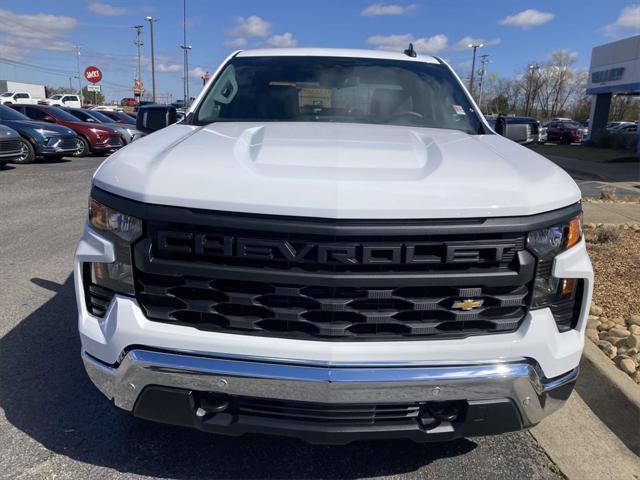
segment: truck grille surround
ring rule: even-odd
[[[522,224],[528,217],[497,219],[376,221],[335,220],[225,213],[143,204],[123,199],[106,203],[144,220],[144,234],[132,247],[136,298],[148,320],[224,333],[329,341],[370,341],[442,339],[515,332],[528,311],[536,265],[535,257],[525,249],[526,231],[551,222],[550,217],[538,218],[534,224]]]

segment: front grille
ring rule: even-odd
[[[22,147],[20,139],[10,139],[8,140],[4,140],[0,141],[0,153],[15,153],[13,152],[19,153]]]
[[[75,138],[62,138],[64,139],[60,139],[58,145],[57,143],[57,148],[64,150],[73,150],[78,148],[78,140]]]
[[[301,422],[337,426],[356,426],[407,423],[416,423],[421,416],[429,416],[425,405],[414,403],[384,404],[325,404],[305,402],[274,400],[246,397],[236,397],[231,410],[236,414],[267,418],[287,422]]]
[[[117,136],[112,136],[108,137],[106,144],[110,146],[122,146],[123,144],[121,137]]]
[[[239,215],[230,222],[241,226],[207,226],[156,221],[145,222],[145,236],[134,247],[136,296],[147,317],[152,320],[217,332],[336,341],[460,338],[475,335],[514,332],[526,314],[534,265],[533,257],[524,250],[524,233],[404,234],[401,227],[382,235],[356,222],[344,233],[331,227],[318,229],[313,221],[274,223],[266,230],[248,228]]]

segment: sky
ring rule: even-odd
[[[640,33],[640,4],[622,0],[505,1],[501,0],[431,0],[427,1],[305,0],[237,0],[230,2],[211,0],[186,0],[187,45],[192,46],[189,56],[191,95],[197,93],[202,85],[200,78],[206,71],[212,72],[233,50],[260,47],[336,47],[377,49],[402,51],[411,40],[419,53],[438,55],[450,62],[462,77],[468,75],[471,62],[469,43],[484,43],[478,54],[489,54],[488,71],[503,76],[517,76],[530,62],[542,62],[554,51],[563,49],[575,53],[577,68],[588,69],[592,47]],[[0,79],[44,84],[52,87],[78,85],[76,44],[80,47],[80,71],[93,64],[103,72],[102,89],[108,100],[130,97],[137,63],[134,25],[142,24],[142,81],[148,91],[151,86],[148,15],[154,18],[157,95],[172,101],[183,97],[183,0],[137,1],[107,0],[29,0],[22,2],[3,2],[0,6]]]

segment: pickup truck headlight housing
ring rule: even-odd
[[[88,274],[90,283],[113,292],[131,295],[135,293],[134,289],[131,254],[131,244],[142,235],[142,220],[117,211],[90,198],[88,217],[89,224],[106,238],[113,242],[115,255],[115,261],[110,263],[92,262],[88,265],[89,271],[84,274]]]
[[[558,306],[575,299],[581,282],[574,278],[557,278],[552,275],[553,262],[557,255],[576,245],[582,237],[582,227],[581,214],[570,220],[534,231],[530,232],[527,237],[527,247],[537,258],[537,266],[531,305],[531,309],[537,309],[550,307],[553,311]]]

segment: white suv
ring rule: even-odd
[[[91,380],[115,405],[141,418],[233,435],[256,432],[295,436],[313,442],[344,443],[363,438],[408,438],[424,442],[519,430],[536,424],[564,403],[577,376],[594,278],[581,231],[580,190],[567,174],[541,156],[493,132],[452,69],[439,58],[360,50],[279,49],[236,52],[225,60],[180,123],[162,129],[112,154],[94,174],[87,224],[75,256],[75,277],[83,360]],[[137,125],[144,130],[158,130],[176,119],[173,107],[155,105],[140,109]]]

